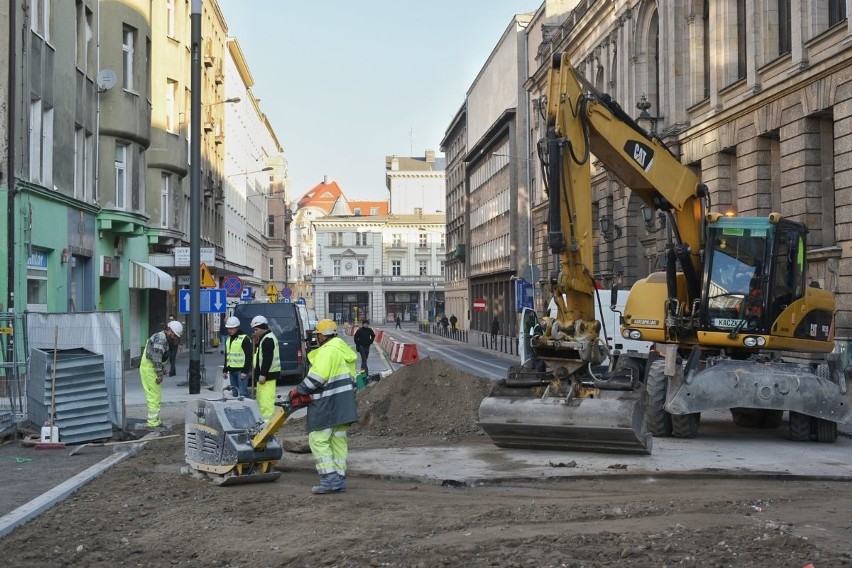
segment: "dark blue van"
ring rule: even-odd
[[[301,321],[296,309],[296,305],[291,303],[243,303],[237,305],[234,310],[234,316],[240,320],[240,330],[252,337],[250,322],[256,315],[261,315],[267,318],[270,329],[275,335],[279,342],[279,350],[281,362],[281,384],[297,384],[303,379],[306,373],[306,349]]]

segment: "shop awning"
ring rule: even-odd
[[[130,279],[130,288],[143,289],[156,289],[168,291],[173,289],[173,281],[172,276],[160,269],[150,264],[131,260],[130,265],[131,270]]]

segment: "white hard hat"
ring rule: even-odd
[[[253,328],[257,327],[261,325],[268,325],[268,321],[267,318],[261,315],[259,315],[254,317],[251,321],[250,326]]]
[[[175,320],[168,322],[167,326],[177,337],[181,337],[183,330],[183,325],[178,321]]]
[[[240,324],[240,322],[238,318],[234,316],[232,316],[227,319],[225,326],[227,328],[238,328]]]

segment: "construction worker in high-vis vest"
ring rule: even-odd
[[[259,315],[253,318],[251,322],[255,344],[253,363],[253,375],[256,386],[256,398],[262,418],[266,420],[273,416],[277,381],[280,376],[281,364],[280,365],[279,343],[275,335],[270,331],[266,317]]]
[[[309,352],[310,371],[303,381],[288,394],[294,407],[302,405],[308,401],[307,412],[307,424],[309,446],[314,457],[316,468],[320,476],[320,484],[311,488],[314,494],[346,492],[346,475],[348,452],[348,430],[350,424],[357,421],[357,410],[355,396],[355,363],[357,356],[347,343],[337,336],[337,324],[328,318],[317,322],[314,334],[319,347]]]
[[[248,385],[248,379],[251,369],[253,354],[253,346],[250,338],[239,329],[240,321],[236,316],[230,316],[224,324],[228,334],[223,347],[225,355],[225,361],[223,367],[223,373],[231,387],[233,394],[249,398]]]
[[[147,341],[141,358],[140,369],[140,376],[147,403],[147,428],[157,428],[163,425],[160,417],[162,390],[161,384],[166,373],[165,365],[169,359],[169,343],[178,341],[183,331],[183,326],[179,321],[169,321],[165,329],[152,335]]]

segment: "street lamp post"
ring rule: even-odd
[[[199,333],[201,320],[200,313],[200,214],[201,202],[200,177],[201,153],[200,149],[201,137],[201,49],[202,37],[201,28],[202,0],[191,0],[191,94],[190,157],[191,161],[190,176],[190,328],[188,343],[190,351],[188,384],[190,394],[199,394],[201,386],[201,350]]]

